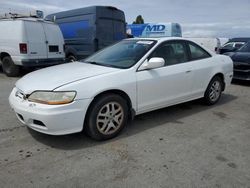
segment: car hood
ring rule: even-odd
[[[232,54],[230,54],[230,56],[234,62],[239,62],[250,63],[250,53],[246,52],[236,52]]]
[[[70,63],[64,64],[42,69],[28,74],[21,78],[21,79],[17,81],[16,86],[16,87],[22,91],[26,94],[29,94],[37,90],[53,90],[61,86],[80,80],[85,79],[96,76],[109,73],[116,71],[120,69],[108,67],[90,64],[77,62],[73,62],[75,63]]]

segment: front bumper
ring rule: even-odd
[[[74,133],[82,131],[84,122],[84,118],[90,101],[89,99],[83,100],[77,100],[69,104],[63,105],[49,105],[41,104],[30,102],[26,99],[22,99],[20,96],[16,96],[17,88],[14,88],[11,93],[9,97],[9,101],[10,105],[16,114],[17,118],[24,124],[32,129],[42,133],[53,135],[62,135]]]
[[[250,80],[250,64],[248,63],[242,63],[234,62],[234,74],[233,79],[242,80]]]

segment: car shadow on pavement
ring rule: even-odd
[[[25,68],[21,68],[19,76],[16,78],[20,78],[29,73],[35,70],[36,69],[28,68],[23,69]],[[5,76],[7,77],[3,71],[2,66],[0,66],[0,75]]]
[[[39,142],[50,147],[59,149],[64,150],[74,150],[86,148],[111,142],[135,135],[147,130],[169,123],[183,123],[180,119],[193,115],[202,111],[208,110],[212,108],[216,109],[218,105],[219,106],[231,102],[237,98],[236,96],[227,94],[223,94],[220,101],[216,105],[210,106],[205,106],[201,100],[197,100],[177,105],[150,112],[140,115],[136,116],[135,119],[128,124],[118,137],[105,141],[101,141],[101,142],[93,140],[85,135],[83,132],[79,133],[61,136],[53,136],[44,134],[28,129],[33,138]]]

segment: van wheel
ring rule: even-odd
[[[223,82],[221,78],[219,76],[215,76],[210,82],[206,90],[204,97],[204,102],[208,105],[212,105],[218,102],[221,96],[223,86]]]
[[[11,77],[15,77],[19,75],[20,71],[20,67],[14,64],[13,59],[12,61],[11,57],[7,56],[8,57],[4,57],[2,61],[2,65],[3,71],[7,76]]]
[[[77,61],[76,57],[73,55],[69,55],[67,58],[67,62],[73,62]]]
[[[114,137],[119,134],[126,124],[128,119],[128,107],[126,102],[123,98],[118,95],[113,94],[109,94],[103,96],[99,98],[91,105],[87,115],[86,116],[86,120],[85,129],[87,134],[92,138],[96,140],[105,140],[110,139]]]

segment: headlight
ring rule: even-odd
[[[39,103],[51,105],[55,105],[66,104],[71,103],[74,99],[76,95],[76,92],[74,91],[68,91],[64,92],[58,91],[36,91],[32,93],[28,98],[29,101]]]

